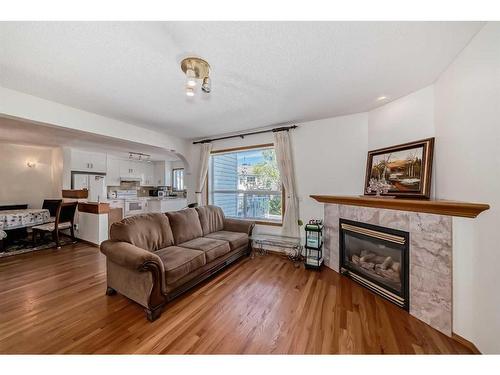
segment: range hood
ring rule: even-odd
[[[122,176],[120,178],[121,183],[122,182],[141,182],[141,178],[140,177]]]

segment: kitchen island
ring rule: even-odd
[[[108,222],[110,209],[110,205],[108,203],[98,202],[79,202],[76,220],[77,225],[75,229],[75,233],[76,237],[87,242],[95,245],[99,245],[104,241],[108,239]]]
[[[187,198],[180,198],[174,197],[175,198],[166,197],[163,198],[149,198],[147,204],[148,208],[148,212],[155,213],[161,213],[180,210],[187,206]]]

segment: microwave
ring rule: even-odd
[[[124,209],[124,216],[126,217],[144,213],[148,212],[147,211],[147,204],[146,200],[138,200],[132,199],[130,200],[125,200]]]
[[[153,190],[149,190],[149,196],[156,197],[164,197],[168,196],[168,192],[165,190],[155,189],[151,189]]]

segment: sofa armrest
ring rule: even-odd
[[[255,225],[255,222],[246,220],[236,219],[224,218],[224,230],[234,232],[240,232],[248,234],[250,236]]]
[[[136,270],[140,270],[147,262],[153,263],[162,271],[164,271],[164,265],[160,258],[152,252],[135,246],[127,242],[107,240],[100,245],[101,252],[113,262],[119,265]]]

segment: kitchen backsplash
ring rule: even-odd
[[[132,182],[121,182],[120,186],[108,186],[107,188],[107,192],[119,190],[137,190],[137,193],[138,197],[149,197],[149,191],[151,190],[155,190],[158,188],[152,187],[146,187],[140,186],[139,182],[135,182],[130,181]],[[181,192],[179,192],[175,195],[180,196],[185,196],[185,193]],[[167,186],[167,190],[171,189]]]

